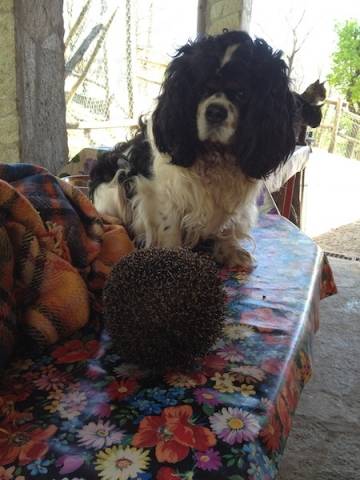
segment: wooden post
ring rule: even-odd
[[[342,105],[342,101],[339,97],[336,104],[336,109],[334,125],[332,133],[332,137],[330,143],[328,151],[329,153],[333,153],[335,149],[336,142],[336,138],[338,133],[339,126],[341,115]]]
[[[40,165],[56,174],[68,159],[68,153],[64,91],[64,45],[63,0],[39,0],[32,2],[25,0],[17,0],[13,2],[15,17],[16,71],[16,91],[19,123],[20,161]],[[3,43],[1,43],[1,68],[2,70],[7,52],[3,53]],[[2,12],[4,3],[9,4],[0,0],[0,11]],[[5,25],[1,12],[2,25]],[[5,29],[12,27],[7,25]]]
[[[205,34],[206,30],[206,22],[207,4],[207,0],[198,0],[198,4],[197,23],[197,35],[201,36]]]

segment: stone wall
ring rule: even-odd
[[[224,28],[237,30],[241,29],[247,31],[249,28],[252,4],[252,0],[207,0],[203,9],[205,14],[205,19],[203,23],[206,33],[213,34],[221,33]]]
[[[13,0],[1,0],[0,5],[0,43],[1,47],[0,58],[0,162],[4,163],[14,163],[19,161],[19,129],[16,102],[16,78],[15,55],[15,36],[14,29]]]
[[[21,161],[43,165],[54,173],[68,160],[68,154],[65,113],[64,82],[64,53],[63,0],[14,0],[15,12],[16,54],[17,89],[18,111],[20,122],[20,155]]]

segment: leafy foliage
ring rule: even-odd
[[[330,85],[336,87],[338,91],[345,95],[346,99],[349,103],[349,109],[357,113],[360,111],[360,25],[358,21],[354,20],[349,20],[342,24],[336,24],[336,30],[338,37],[338,43],[337,48],[332,57],[332,69],[328,79]]]

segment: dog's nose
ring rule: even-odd
[[[226,108],[222,105],[218,103],[211,103],[206,109],[205,115],[208,122],[212,124],[219,124],[223,122],[227,117],[228,116],[228,112]]]

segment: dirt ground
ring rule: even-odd
[[[313,377],[305,387],[301,397],[280,469],[278,480],[360,480],[360,384],[359,380],[360,360],[359,352],[360,330],[360,300],[359,296],[360,274],[360,262],[330,258],[330,263],[333,270],[339,293],[320,302],[320,329],[314,339],[314,354]]]
[[[360,162],[337,157],[321,151],[315,151],[309,163],[309,168],[305,177],[307,181],[305,194],[306,210],[305,232],[318,243],[325,252],[344,256],[348,259],[329,257],[338,289],[338,294],[320,301],[320,329],[314,340],[314,352],[313,378],[305,388],[301,397],[280,469],[278,480],[360,480],[360,384],[359,380],[360,358],[359,354],[360,332],[360,297],[359,293],[360,277]]]
[[[360,258],[360,220],[353,223],[342,226],[313,238],[323,250],[327,252],[339,254],[354,258]]]
[[[360,385],[359,380],[360,358],[359,354],[360,332],[360,299],[359,295],[360,273],[360,162],[341,159],[323,152],[315,152],[310,164],[307,187],[307,212],[306,233],[314,239],[324,251],[333,254],[342,255],[348,259],[329,257],[339,293],[320,302],[320,330],[314,338],[314,376],[304,390],[294,419],[294,423],[280,468],[278,480],[351,480],[360,479],[360,445],[359,441],[360,423]]]

